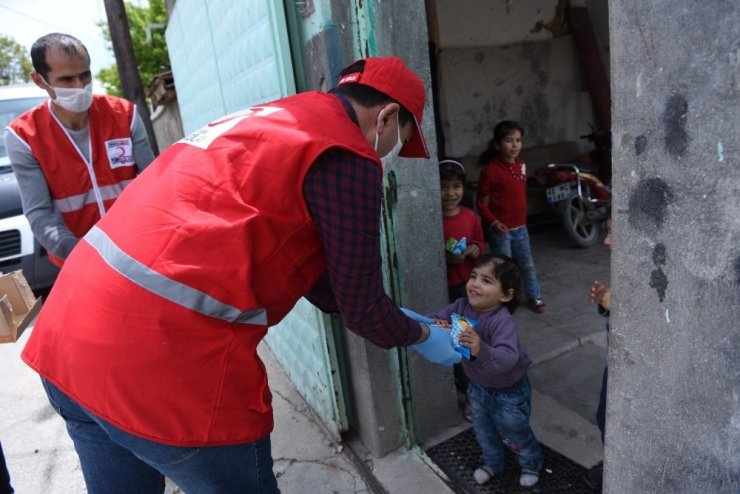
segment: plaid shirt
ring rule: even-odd
[[[321,238],[327,261],[327,271],[305,297],[324,312],[341,312],[347,328],[382,348],[411,345],[417,342],[422,334],[420,325],[404,315],[384,290],[381,266],[380,225],[382,178],[381,173],[375,163],[343,149],[333,148],[323,153],[313,164],[304,181],[303,194],[309,210]],[[349,106],[348,111],[356,122],[356,117]]]

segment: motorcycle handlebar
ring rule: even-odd
[[[569,169],[573,170],[576,174],[580,174],[580,169],[577,165],[573,164],[565,164],[551,163],[547,165],[547,168],[551,168],[549,169],[556,168]]]

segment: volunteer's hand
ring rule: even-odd
[[[462,357],[452,346],[452,341],[450,332],[434,324],[434,320],[430,318],[423,316],[403,307],[401,310],[410,318],[422,324],[427,325],[429,332],[427,339],[422,342],[408,347],[420,353],[424,357],[431,362],[447,366],[451,366],[456,363],[460,362]]]
[[[429,337],[423,342],[408,347],[420,353],[424,357],[431,362],[447,366],[451,366],[461,361],[462,357],[452,346],[452,341],[450,332],[435,325],[429,325]]]
[[[399,309],[408,317],[417,322],[428,325],[432,325],[435,324],[435,320],[431,318],[424,316],[409,309],[403,307]]]

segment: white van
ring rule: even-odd
[[[22,269],[25,277],[33,289],[43,289],[52,285],[59,271],[49,260],[46,251],[33,236],[28,222],[22,212],[21,198],[15,176],[10,164],[1,134],[0,137],[0,273]],[[0,135],[14,118],[49,98],[47,93],[31,83],[18,85],[0,86]]]

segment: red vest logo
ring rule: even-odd
[[[105,144],[108,160],[111,168],[113,169],[126,166],[131,166],[135,164],[133,153],[133,147],[131,138],[120,138],[106,141]]]

